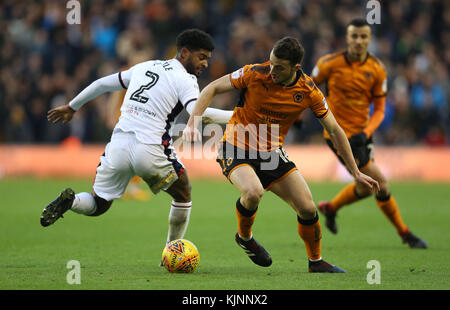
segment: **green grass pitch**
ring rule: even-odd
[[[297,223],[294,211],[271,192],[266,193],[260,205],[253,229],[255,238],[264,245],[274,258],[272,266],[265,268],[254,265],[235,243],[236,219],[234,204],[239,195],[232,185],[223,181],[201,180],[193,181],[193,207],[190,224],[185,238],[195,242],[200,252],[200,267],[192,274],[170,274],[162,267],[158,267],[166,237],[168,212],[171,199],[165,192],[155,196],[148,202],[117,200],[106,214],[95,218],[79,215],[69,211],[64,218],[47,228],[40,227],[39,220],[41,211],[63,188],[71,186],[76,192],[91,191],[91,181],[69,180],[39,180],[25,179],[0,180],[0,290],[115,290],[378,290],[450,290],[450,229],[449,184],[393,183],[391,189],[399,204],[403,218],[413,233],[426,240],[429,246],[428,250],[410,249],[402,243],[395,230],[379,210],[372,197],[342,209],[337,218],[339,233],[333,236],[326,228],[322,216],[322,254],[324,259],[346,270],[347,274],[311,274],[307,272],[307,260],[304,245],[297,233]],[[343,185],[335,183],[311,183],[310,187],[315,201],[331,198]],[[71,260],[78,260],[81,265],[81,284],[67,284],[66,277],[69,271],[66,263]],[[367,275],[371,270],[366,267],[370,260],[380,261],[381,284],[368,284]]]

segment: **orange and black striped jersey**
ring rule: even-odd
[[[379,59],[369,53],[364,61],[360,62],[351,62],[348,57],[347,51],[344,50],[339,52],[321,57],[314,68],[311,76],[316,84],[326,83],[326,97],[333,115],[348,137],[349,137],[364,130],[369,137],[379,125],[384,117],[384,107],[387,88],[387,81],[386,72],[384,66]],[[370,121],[369,111],[372,101],[375,105],[376,114],[374,120]],[[325,137],[329,138],[328,134],[324,131]],[[377,98],[384,98],[378,101]]]
[[[273,83],[270,73],[270,64],[268,63],[247,65],[229,75],[230,81],[234,87],[241,90],[241,98],[227,126],[223,140],[245,150],[252,149],[262,151],[270,151],[282,146],[286,134],[291,126],[305,109],[310,108],[317,118],[324,118],[328,113],[328,108],[326,100],[321,91],[317,88],[312,79],[302,72],[298,70],[296,79],[291,85],[285,86]]]

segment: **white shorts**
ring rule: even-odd
[[[123,132],[116,129],[106,147],[105,152],[101,157],[97,170],[93,188],[96,195],[108,201],[122,197],[131,178],[136,175],[140,176],[148,185],[154,194],[158,193],[161,190],[167,190],[178,178],[184,170],[184,166],[176,157],[173,147],[168,147],[156,144],[143,144],[137,140],[134,133],[130,132]]]

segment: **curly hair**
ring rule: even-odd
[[[210,35],[203,31],[198,29],[187,29],[182,32],[177,36],[176,41],[177,50],[180,51],[184,47],[191,51],[195,51],[200,49],[204,49],[208,51],[213,51],[215,47],[212,39]]]

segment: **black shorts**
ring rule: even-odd
[[[359,146],[355,146],[351,144],[350,144],[355,161],[359,169],[360,169],[366,166],[372,159],[373,162],[373,140],[371,136],[367,141],[365,145]],[[333,145],[331,140],[330,139],[326,139],[326,141],[328,145],[332,150],[338,158],[343,165],[346,166],[344,161],[337,151]]]
[[[262,185],[265,190],[269,190],[272,184],[286,176],[297,169],[295,164],[291,161],[289,159],[283,148],[280,148],[270,152],[265,152],[247,151],[240,149],[229,143],[225,142],[221,146],[218,152],[218,156],[216,160],[220,165],[222,169],[222,173],[230,180],[229,177],[233,170],[242,165],[248,165],[253,168]]]

